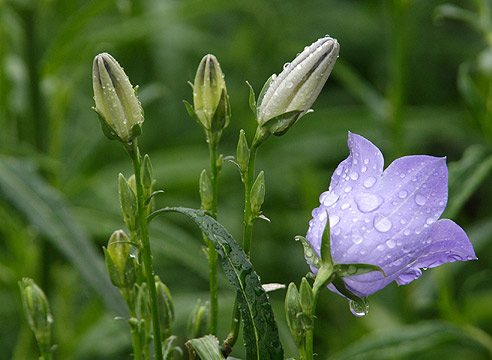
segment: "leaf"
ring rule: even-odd
[[[218,339],[212,335],[208,335],[201,338],[189,340],[190,341],[186,342],[187,347],[197,354],[202,360],[221,360],[225,359],[221,352],[220,352]]]
[[[400,358],[398,359],[408,358],[412,355],[419,354],[425,355],[425,352],[438,346],[444,344],[468,344],[478,350],[480,342],[473,338],[473,336],[462,329],[447,323],[438,321],[434,321],[383,330],[372,333],[358,341],[339,353],[331,357],[325,358],[331,360],[363,360],[379,359],[379,360]]]
[[[254,115],[256,115],[257,112],[256,103],[254,90],[250,83],[247,80],[246,83],[248,86],[250,91],[249,94],[249,106]]]
[[[9,157],[0,157],[0,194],[5,198],[36,227],[56,248],[70,260],[80,273],[83,279],[103,298],[108,308],[120,314],[126,313],[126,307],[116,290],[111,284],[102,259],[102,252],[97,253],[93,245],[82,230],[74,220],[67,205],[56,190],[51,187],[37,174],[29,163]]]
[[[386,276],[385,272],[379,267],[375,265],[370,264],[356,263],[350,264],[340,264],[334,265],[334,271],[339,277],[352,276],[364,274],[375,271],[379,271],[385,276]]]
[[[270,303],[265,291],[262,286],[259,278],[243,250],[238,245],[234,239],[222,225],[212,218],[206,215],[204,211],[179,207],[159,209],[149,216],[149,220],[163,212],[178,212],[187,216],[195,222],[206,236],[213,241],[217,252],[222,257],[222,264],[227,277],[237,291],[238,302],[244,327],[243,334],[246,350],[246,359],[271,360],[283,360],[283,349],[279,339],[278,330]]]

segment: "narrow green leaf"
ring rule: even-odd
[[[120,314],[126,313],[126,307],[116,290],[111,284],[102,257],[102,251],[97,252],[85,234],[72,217],[70,210],[57,191],[51,187],[37,174],[29,163],[9,157],[0,157],[0,195],[7,200],[35,226],[39,229],[42,234],[63,254],[70,260],[80,273],[82,277],[104,300],[108,308]]]
[[[222,264],[227,277],[236,290],[238,297],[238,302],[244,327],[243,334],[246,350],[246,359],[269,360],[283,360],[283,349],[279,339],[278,330],[268,297],[262,286],[259,278],[243,250],[238,245],[234,239],[222,225],[208,215],[204,211],[179,207],[159,209],[148,217],[151,218],[165,212],[176,212],[186,215],[196,223],[207,237],[213,241],[217,252],[222,257]]]
[[[219,348],[219,343],[216,337],[212,335],[208,335],[201,338],[189,340],[186,344],[191,351],[197,354],[201,360],[221,360],[225,359],[221,352]]]
[[[302,112],[301,110],[294,110],[279,115],[270,119],[261,125],[267,132],[272,134],[276,136],[280,136],[286,133],[289,129],[297,120],[299,116]]]
[[[327,210],[326,213],[326,223],[325,228],[322,235],[322,239],[320,251],[321,259],[323,263],[332,263],[331,254],[331,245],[330,232],[330,228],[329,215]]]

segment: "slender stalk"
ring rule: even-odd
[[[313,354],[314,350],[313,346],[314,334],[314,323],[317,304],[318,299],[320,290],[322,289],[333,280],[333,268],[331,264],[324,264],[319,270],[313,285],[312,292],[313,290],[313,303],[312,307],[311,314],[309,314],[311,321],[311,326],[307,329],[306,333],[305,344],[305,353],[303,358],[301,353],[301,360],[313,360]]]
[[[138,325],[131,321],[129,324],[132,336],[132,340],[133,354],[134,360],[142,360],[142,349],[140,339],[140,335],[138,329]],[[135,302],[133,301],[134,297],[132,293],[130,293],[124,298],[127,299],[127,304],[129,309],[130,315],[131,320],[137,320],[137,316],[135,306]]]
[[[216,335],[218,326],[218,292],[217,269],[217,253],[214,246],[213,241],[204,236],[208,249],[209,273],[210,305],[210,328],[209,330],[211,334]],[[217,136],[214,134],[207,133],[207,140],[209,149],[211,168],[211,181],[213,196],[213,200],[211,214],[214,219],[217,219],[218,197],[218,177],[220,169],[217,165],[218,141]]]
[[[148,230],[147,216],[146,212],[145,201],[143,193],[143,186],[141,180],[141,158],[137,143],[137,139],[134,139],[130,151],[129,151],[133,161],[137,193],[137,202],[139,222],[142,255],[146,278],[149,289],[151,304],[153,328],[154,340],[155,359],[159,360],[163,360],[163,355],[162,351],[157,300],[155,281],[152,260]]]
[[[243,223],[243,250],[249,258],[251,248],[252,230],[254,222],[252,218],[251,207],[251,191],[255,178],[255,170],[256,154],[259,144],[256,140],[259,131],[258,127],[256,134],[250,149],[250,154],[246,176],[244,180],[245,196],[244,214]],[[233,317],[231,325],[231,329],[226,339],[223,344],[222,349],[223,354],[226,356],[230,353],[238,338],[240,323],[240,312],[238,306],[237,299],[236,297],[233,310]]]

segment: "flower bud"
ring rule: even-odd
[[[220,131],[228,125],[230,117],[230,106],[223,74],[218,61],[214,55],[209,54],[202,59],[197,71],[193,87],[193,95],[194,109],[196,116],[204,128],[216,132]]]
[[[144,191],[144,195],[146,199],[149,198],[152,193],[153,186],[155,182],[154,178],[153,169],[150,159],[149,155],[145,154],[143,158],[142,167],[142,183]]]
[[[297,346],[303,343],[305,335],[305,327],[303,321],[304,316],[303,311],[301,305],[301,301],[299,291],[294,283],[290,283],[287,292],[285,300],[285,305],[286,317],[287,323],[294,341]]]
[[[241,172],[241,174],[245,174],[247,172],[250,154],[250,151],[248,147],[248,143],[246,139],[245,133],[243,129],[241,129],[238,143],[237,148],[236,158]]]
[[[118,179],[118,190],[120,201],[120,206],[123,217],[126,225],[131,232],[135,231],[136,226],[137,208],[137,200],[134,191],[131,186],[125,178],[123,174],[120,173]]]
[[[141,285],[137,285],[136,304],[136,308],[138,316],[141,322],[140,324],[139,333],[141,337],[141,344],[148,344],[152,341],[150,336],[151,330],[152,314],[151,309],[149,289],[147,283],[143,282]]]
[[[42,353],[48,353],[51,346],[51,328],[53,321],[48,301],[43,291],[36,284],[32,279],[24,278],[19,283],[20,290],[23,307],[26,318],[30,327],[34,333],[39,347]]]
[[[253,185],[251,191],[251,211],[253,216],[255,217],[259,216],[261,211],[261,207],[264,201],[265,193],[265,188],[264,173],[265,172],[261,171]]]
[[[117,287],[121,289],[132,290],[136,280],[136,266],[135,261],[131,253],[131,245],[129,239],[123,230],[116,230],[111,236],[108,242],[107,249],[103,248],[105,256],[107,268],[110,276],[111,282]]]
[[[188,339],[198,338],[208,334],[209,310],[209,302],[202,303],[199,298],[192,312],[190,313],[187,324],[187,335]]]
[[[141,133],[141,125],[144,120],[141,105],[129,80],[123,69],[113,57],[107,53],[102,53],[95,57],[93,65],[93,86],[96,112],[100,115],[101,126],[106,136],[111,139],[118,139],[126,144]]]
[[[276,135],[282,135],[302,116],[308,111],[316,99],[327,80],[332,70],[339,53],[339,45],[336,39],[327,36],[318,40],[309,46],[290,63],[284,64],[284,69],[278,77],[273,76],[268,80],[259,96],[257,107],[257,118],[259,125],[263,127],[270,133]]]
[[[165,284],[156,276],[156,282],[155,282],[157,298],[157,305],[159,309],[159,324],[161,331],[161,337],[163,341],[171,335],[172,326],[174,319],[174,310],[173,301],[169,290]]]
[[[300,296],[301,306],[305,314],[309,314],[312,312],[314,304],[314,299],[312,289],[309,283],[305,277],[303,277],[301,281],[300,288]]]
[[[202,209],[207,211],[211,211],[213,207],[213,191],[210,179],[205,169],[201,172],[200,179],[200,185],[199,189],[201,201],[201,207]]]

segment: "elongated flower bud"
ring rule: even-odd
[[[209,302],[202,303],[201,299],[198,299],[196,304],[192,312],[190,313],[187,324],[187,337],[190,339],[202,337],[208,333],[209,311]]]
[[[200,182],[199,186],[199,190],[201,201],[201,208],[207,211],[211,211],[213,208],[213,191],[211,182],[208,174],[204,168],[201,173],[199,182]]]
[[[136,282],[136,265],[134,260],[130,253],[131,251],[131,245],[129,239],[123,230],[116,230],[111,236],[108,242],[107,249],[103,248],[105,256],[107,268],[110,276],[111,281],[117,288],[131,290]]]
[[[290,282],[287,292],[285,300],[285,305],[286,317],[287,323],[294,341],[298,346],[303,342],[305,335],[305,325],[303,321],[304,316],[301,304],[301,300],[299,292],[295,284]]]
[[[281,135],[310,109],[327,80],[333,68],[339,52],[339,45],[336,39],[327,36],[318,40],[308,47],[294,59],[292,63],[284,65],[284,69],[278,77],[273,76],[268,80],[259,96],[257,107],[257,115],[258,123],[262,126],[267,126],[268,121],[277,118],[266,130],[275,135]]]
[[[167,286],[156,276],[156,282],[155,282],[157,297],[157,305],[159,309],[159,322],[161,333],[162,340],[164,340],[171,335],[173,320],[174,322],[174,307],[172,298],[169,290]]]
[[[226,86],[223,74],[218,61],[214,55],[209,54],[202,58],[196,74],[193,86],[193,94],[194,110],[198,119],[205,129],[215,131],[220,131],[228,125],[230,116],[230,109]]]
[[[125,178],[123,174],[120,173],[118,179],[118,189],[120,201],[120,205],[121,211],[123,215],[125,223],[130,231],[135,231],[137,214],[137,200],[134,191],[131,186]]]
[[[102,53],[95,57],[93,65],[93,83],[94,97],[96,105],[95,109],[100,116],[101,126],[106,136],[111,139],[118,139],[126,144],[141,133],[141,125],[144,120],[141,105],[137,98],[133,87],[123,69],[113,57],[107,53]]]
[[[40,349],[43,354],[49,351],[51,344],[51,328],[53,321],[48,301],[43,291],[36,284],[32,279],[24,278],[19,284],[24,312],[29,325],[34,333]]]
[[[245,133],[243,129],[241,129],[238,143],[237,148],[236,157],[241,173],[241,174],[245,174],[247,172],[250,154],[250,152],[246,138]]]
[[[259,216],[261,211],[261,207],[264,201],[265,193],[265,186],[264,173],[265,172],[261,171],[254,183],[251,190],[251,211],[253,216]]]

